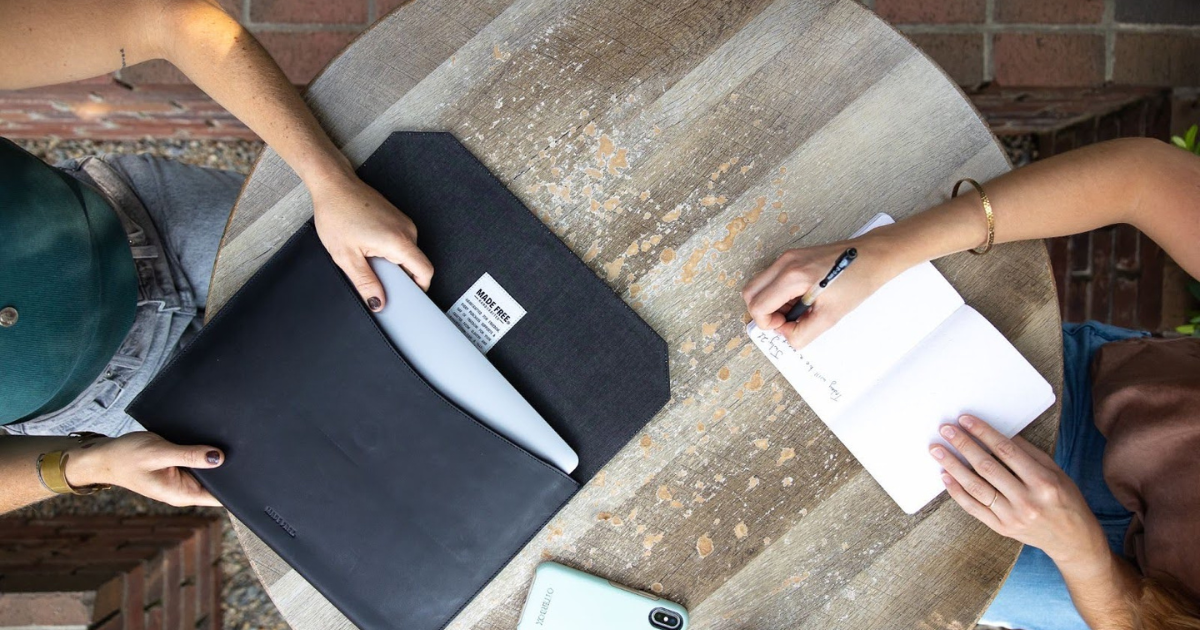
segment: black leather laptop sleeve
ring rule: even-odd
[[[422,247],[437,269],[429,296],[446,311],[486,272],[527,312],[487,353],[488,358],[580,455],[580,465],[570,477],[504,438],[439,394],[395,350],[319,242],[311,222],[290,238],[128,408],[145,427],[177,443],[210,443],[226,450],[225,465],[195,475],[237,516],[361,628],[441,629],[528,542],[567,500],[646,424],[670,397],[665,343],[448,133],[395,133],[359,170],[360,175],[415,220]]]

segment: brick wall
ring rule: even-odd
[[[908,35],[960,83],[969,87],[991,82],[1003,86],[1096,86],[1104,84],[1172,86],[1200,86],[1200,3],[1195,0],[861,0]]]
[[[79,516],[48,519],[0,518],[0,630],[41,630],[86,628],[90,630],[219,630],[221,626],[219,554],[221,538],[220,521],[215,518],[186,516]]]
[[[970,87],[992,82],[1004,86],[1095,86],[1105,84],[1171,86],[1200,86],[1200,2],[1196,0],[859,0],[908,35],[961,84]],[[281,65],[293,83],[304,84],[362,30],[406,0],[220,0],[224,8],[250,29]],[[187,82],[181,74],[164,62],[149,62],[116,73],[121,81],[134,85]]]

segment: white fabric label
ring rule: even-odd
[[[454,304],[446,314],[473,344],[482,352],[486,354],[526,313],[525,309],[500,286],[489,274],[485,273]]]

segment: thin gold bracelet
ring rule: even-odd
[[[973,254],[982,255],[990,251],[994,243],[994,239],[995,235],[994,231],[995,223],[993,211],[990,201],[983,188],[978,182],[970,178],[963,178],[954,185],[952,193],[952,198],[957,197],[961,186],[964,182],[968,183],[976,189],[979,194],[986,218],[987,228],[987,236],[985,245],[968,250]]]

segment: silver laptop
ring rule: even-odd
[[[386,307],[374,316],[391,342],[415,369],[440,393],[496,432],[569,475],[578,465],[578,456],[505,378],[399,266],[384,259],[370,258],[369,262],[382,283],[386,294]]]

